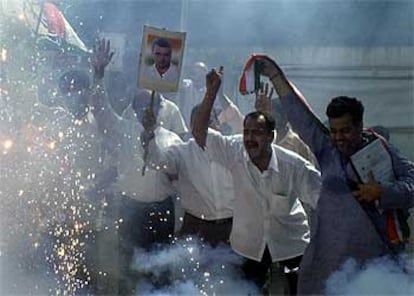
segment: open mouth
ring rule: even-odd
[[[257,143],[253,142],[246,142],[245,145],[246,149],[256,149],[258,147]]]

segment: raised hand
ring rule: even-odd
[[[153,132],[155,128],[156,124],[156,117],[152,108],[150,107],[146,107],[143,113],[143,114],[141,122],[146,132]]]
[[[146,159],[148,152],[148,146],[150,141],[155,137],[154,130],[155,126],[153,125],[148,125],[141,133],[141,144],[144,149],[145,149],[144,154],[144,159]],[[143,120],[145,118],[145,114],[144,116]]]
[[[273,79],[273,78],[282,74],[282,72],[281,70],[274,60],[267,56],[266,57],[260,60],[261,64],[261,74],[268,77],[269,79]]]
[[[156,127],[156,123],[157,119],[153,109],[153,102],[155,94],[154,90],[151,96],[151,103],[147,106],[145,108],[142,114],[141,122],[143,127],[144,127],[144,130],[141,135],[141,142],[143,147],[145,148],[148,144],[151,139],[154,138],[154,131]]]
[[[206,75],[206,95],[210,98],[214,100],[220,87],[223,73],[223,66],[220,66],[219,70],[213,69]]]
[[[104,38],[100,40],[99,40],[96,45],[93,46],[93,54],[91,58],[91,64],[94,70],[94,77],[100,79],[102,79],[104,76],[105,67],[109,64],[112,59],[114,52],[111,52],[110,47],[110,41]]]
[[[269,83],[265,83],[263,87],[259,90],[256,92],[256,96],[255,107],[257,111],[259,111],[272,114],[272,106],[271,99],[273,95],[274,90],[273,87],[269,87]]]

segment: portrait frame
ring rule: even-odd
[[[139,56],[138,73],[138,79],[137,83],[138,87],[161,92],[174,92],[178,91],[180,81],[183,59],[185,45],[186,33],[182,32],[170,31],[150,26],[144,25],[142,38],[141,49]],[[155,65],[155,59],[153,55],[153,45],[154,41],[162,39],[168,43],[171,49],[170,64],[167,73],[160,75]]]

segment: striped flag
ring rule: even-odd
[[[40,49],[61,51],[70,54],[88,54],[90,51],[76,33],[61,11],[52,3],[40,1],[25,1],[23,9],[26,22],[36,35],[36,42]]]
[[[257,72],[256,63],[259,60],[265,58],[265,55],[261,54],[252,54],[246,63],[243,70],[239,83],[239,90],[242,95],[246,95],[249,94],[254,93],[257,88],[257,87],[259,76],[257,75],[261,74]]]

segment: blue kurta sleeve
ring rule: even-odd
[[[389,146],[389,151],[391,155],[394,173],[396,180],[393,182],[382,184],[384,187],[384,191],[380,200],[379,206],[384,209],[410,208],[414,206],[414,164],[405,157],[400,154],[393,146]]]
[[[320,164],[321,164],[322,159],[320,158],[326,156],[326,153],[322,153],[328,148],[331,149],[332,145],[329,136],[329,131],[322,123],[318,117],[314,113],[303,97],[296,92],[280,98],[283,107],[287,115],[289,121],[293,129],[308,146],[312,151]]]

